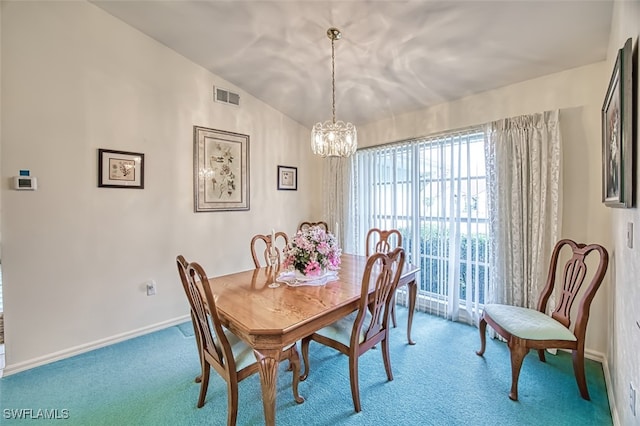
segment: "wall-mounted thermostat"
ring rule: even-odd
[[[30,176],[15,176],[13,179],[13,188],[16,190],[37,190],[37,178]]]

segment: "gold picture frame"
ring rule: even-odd
[[[249,196],[249,136],[242,134],[198,126],[194,126],[194,212],[239,211],[250,209]]]

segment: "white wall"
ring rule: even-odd
[[[2,7],[0,7],[0,82],[2,79],[2,48],[1,50],[2,42]],[[1,315],[0,322],[3,324],[0,324],[0,342],[4,343],[4,322],[3,315]],[[3,293],[1,275],[0,276],[0,314],[4,313],[3,312]],[[2,133],[2,122],[1,118],[2,112],[2,88],[0,83],[0,138]],[[2,237],[1,236],[1,226],[0,229],[0,263],[2,259],[1,252]],[[0,219],[2,215],[2,197],[0,197]],[[1,138],[0,141],[0,176],[2,176],[1,170]],[[0,366],[5,364],[0,362]]]
[[[611,314],[607,321],[609,325],[608,344],[608,354],[615,404],[615,411],[621,425],[640,425],[640,279],[640,239],[637,235],[640,231],[640,213],[638,209],[640,189],[640,175],[636,174],[634,194],[635,198],[635,207],[631,209],[612,209],[612,218],[610,229],[613,237],[612,252],[612,275]],[[635,58],[636,99],[640,99],[640,90],[637,85],[639,80],[640,66],[638,59],[638,39],[640,32],[640,1],[615,1],[610,40],[607,57],[607,80],[612,72],[618,51],[628,38],[632,39]],[[634,417],[629,407],[629,387],[631,383],[636,390],[636,416]],[[626,228],[629,221],[634,227],[633,250],[626,247]],[[635,132],[635,158],[636,170],[640,164],[639,132]],[[635,114],[636,123],[640,123],[640,105],[637,104]]]
[[[1,50],[2,42],[2,24],[1,26],[2,18],[2,7],[0,7],[0,82],[2,78],[2,48]],[[2,113],[2,88],[0,83],[0,135],[1,137],[2,125],[1,115]],[[2,241],[1,232],[0,228],[0,262],[1,260],[1,245]],[[0,196],[0,218],[2,213],[2,200]],[[0,283],[0,300],[2,300],[2,286]],[[1,159],[1,144],[0,142],[0,161]],[[0,163],[0,177],[1,175],[1,160]],[[2,309],[0,305],[0,312],[2,312]]]
[[[2,2],[1,137],[3,268],[7,374],[186,318],[188,310],[175,265],[176,254],[201,262],[211,276],[252,268],[249,245],[252,235],[276,229],[293,233],[301,220],[315,218],[321,202],[306,195],[320,191],[321,161],[310,156],[308,130],[272,108],[86,2]],[[193,128],[194,124],[250,135],[250,212],[193,213]],[[145,153],[145,186],[144,190],[97,188],[97,151],[98,147]],[[276,165],[299,166],[299,191],[276,190]],[[22,169],[30,169],[40,185],[35,193],[9,190],[9,178]],[[212,102],[212,85],[229,88],[241,94],[241,108]],[[158,282],[158,295],[147,297],[142,284],[150,278]]]

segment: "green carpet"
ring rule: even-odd
[[[392,332],[391,358],[395,380],[387,382],[380,351],[374,348],[360,358],[361,413],[354,413],[350,391],[347,358],[314,342],[310,344],[311,370],[309,378],[300,384],[300,393],[307,399],[301,406],[294,402],[291,390],[291,374],[281,364],[278,385],[276,423],[283,425],[606,425],[612,424],[601,364],[587,360],[587,378],[592,401],[585,401],[580,397],[573,374],[570,354],[548,355],[546,365],[540,362],[532,351],[524,361],[519,384],[519,402],[509,401],[510,375],[509,354],[505,343],[488,339],[484,359],[474,354],[479,344],[478,329],[421,313],[415,314],[413,335],[418,344],[410,347],[406,342],[406,308],[398,307],[399,327]],[[205,407],[196,409],[199,386],[193,380],[199,371],[196,347],[190,322],[0,379],[0,424],[125,425],[225,425],[227,415],[226,388],[222,379],[213,371]],[[240,383],[238,425],[260,425],[264,422],[258,374]],[[17,420],[10,417],[20,412],[32,417],[51,415],[68,419]]]

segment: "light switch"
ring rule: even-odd
[[[633,248],[633,222],[628,222],[627,227],[627,247],[629,248]]]

